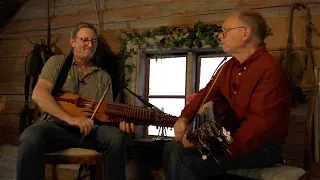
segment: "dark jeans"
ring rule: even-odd
[[[279,147],[269,142],[264,144],[260,147],[244,156],[231,159],[225,161],[218,165],[213,159],[202,160],[200,153],[195,149],[188,149],[183,147],[182,143],[178,143],[173,141],[164,146],[163,157],[163,166],[166,176],[166,180],[206,180],[218,175],[220,175],[231,169],[250,168],[259,168],[263,167],[272,166],[280,160],[281,156],[281,151]]]
[[[32,125],[24,130],[24,131],[20,137],[18,153],[17,172],[16,180],[43,180],[45,176],[45,167],[43,162],[44,154],[58,151],[74,147],[78,147],[97,150],[99,152],[103,153],[104,159],[104,171],[105,179],[116,180],[125,180],[125,152],[124,139],[119,129],[111,126],[103,125],[101,126],[95,125],[88,136],[84,140],[80,145],[80,142],[82,137],[79,131],[79,128],[69,126],[63,121],[53,118]]]

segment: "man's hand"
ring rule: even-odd
[[[131,133],[134,133],[135,131],[135,125],[132,123],[128,124],[130,123],[126,123],[126,121],[122,121],[121,123],[120,121],[119,128],[121,132]]]
[[[177,141],[181,141],[186,132],[187,123],[187,119],[183,117],[181,118],[179,118],[176,122],[174,126],[175,140]]]
[[[192,143],[187,139],[186,138],[186,134],[184,134],[182,141],[183,144],[185,148],[196,148],[197,146],[197,145]]]
[[[71,126],[74,126],[79,128],[80,129],[80,133],[83,133],[85,137],[86,136],[90,133],[91,129],[93,128],[94,122],[93,120],[87,117],[73,117],[69,118],[66,122]]]

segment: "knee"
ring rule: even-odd
[[[20,136],[19,141],[19,147],[23,146],[21,147],[25,148],[28,147],[32,149],[34,148],[38,148],[39,144],[40,146],[42,142],[43,132],[42,134],[43,130],[36,124],[28,127],[24,130]]]
[[[162,163],[165,173],[167,173],[167,170],[171,154],[171,153],[173,149],[177,144],[177,142],[176,141],[172,141],[167,143],[166,143],[164,147],[163,148],[162,159]]]
[[[171,147],[172,149],[171,148],[170,159],[171,159],[175,161],[181,158],[182,154],[183,154],[184,148],[182,143],[176,143],[175,145]]]
[[[163,149],[163,152],[166,153],[170,153],[173,149],[178,143],[179,142],[177,142],[173,140],[174,141],[169,142],[166,144],[165,145]]]
[[[111,126],[102,126],[99,131],[100,131],[99,134],[98,140],[103,144],[103,149],[106,150],[110,148],[115,149],[119,149],[124,148],[124,139],[122,134],[119,129],[116,128]]]
[[[173,149],[177,144],[177,143],[176,141],[173,141],[169,142],[166,144],[165,145],[163,148],[163,152],[162,157],[163,155],[163,160],[167,160],[166,161],[168,160]]]

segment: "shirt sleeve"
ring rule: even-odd
[[[233,134],[234,142],[228,146],[233,155],[231,156],[236,156],[243,155],[253,150],[259,146],[271,137],[278,136],[285,131],[288,126],[289,122],[289,118],[291,105],[291,95],[289,91],[288,81],[284,75],[280,72],[270,72],[265,74],[256,88],[251,98],[250,104],[248,109],[246,113],[246,119],[242,122],[240,128]]]
[[[61,69],[63,65],[65,59],[64,55],[54,55],[56,56],[51,56],[44,65],[41,71],[41,73],[38,78],[46,80],[50,82],[54,85],[55,85],[59,75]]]

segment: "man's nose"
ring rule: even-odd
[[[90,39],[87,44],[87,46],[92,47],[93,45],[93,43]]]

